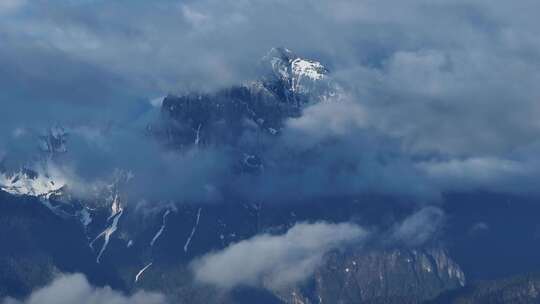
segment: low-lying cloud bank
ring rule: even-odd
[[[277,290],[283,287],[289,287],[310,277],[324,262],[325,255],[329,252],[335,250],[342,250],[352,246],[358,251],[370,240],[376,238],[380,245],[405,245],[415,247],[421,246],[435,239],[444,224],[444,212],[436,207],[427,207],[417,211],[387,231],[369,231],[353,223],[345,223],[333,224],[324,222],[312,223],[297,223],[284,234],[277,235],[263,234],[235,243],[220,251],[209,253],[193,261],[191,265],[196,281],[227,290],[239,286],[254,286]]]
[[[132,295],[125,295],[108,287],[92,287],[83,274],[71,274],[69,275],[63,275],[57,278],[49,285],[36,290],[25,300],[18,300],[10,298],[5,299],[0,303],[5,304],[71,304],[75,303],[84,304],[167,304],[166,298],[162,294],[139,291]]]
[[[283,235],[273,235],[263,234],[234,244],[221,251],[207,254],[191,264],[197,281],[210,284],[226,289],[241,285],[252,286],[262,286],[273,289],[278,289],[301,281],[309,277],[322,262],[325,254],[331,250],[338,249],[351,244],[360,244],[368,237],[369,232],[353,224],[348,223],[332,224],[322,222],[313,224],[303,223],[296,224]]]

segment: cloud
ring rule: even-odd
[[[437,233],[439,233],[444,221],[444,213],[441,209],[434,207],[426,207],[409,216],[402,222],[396,225],[391,233],[392,242],[397,242],[408,246],[415,247],[420,246],[435,238]]]
[[[474,237],[480,236],[485,234],[485,233],[489,232],[490,228],[490,227],[487,223],[483,222],[478,222],[473,225],[472,225],[468,231],[468,235]]]
[[[12,13],[20,9],[26,4],[26,0],[5,0],[1,2],[0,3],[0,15],[10,13]]]
[[[441,231],[444,225],[445,215],[441,209],[436,207],[425,207],[410,215],[398,223],[379,232],[370,232],[355,224],[349,223],[332,224],[324,222],[312,223],[297,223],[285,233],[280,235],[262,234],[253,237],[230,245],[225,249],[209,253],[193,261],[191,265],[196,281],[200,283],[210,284],[226,290],[240,286],[251,286],[262,287],[274,290],[300,283],[311,276],[324,262],[325,255],[330,251],[343,249],[349,246],[353,246],[357,249],[362,247],[368,240],[373,241],[370,245],[404,246],[418,248],[434,240]]]
[[[321,197],[352,196],[362,193],[372,193],[411,198],[422,202],[439,200],[439,194],[436,188],[430,187],[431,183],[415,165],[414,159],[403,149],[399,140],[378,131],[369,125],[370,117],[366,116],[362,106],[352,101],[341,100],[316,104],[305,108],[301,116],[287,120],[281,134],[278,138],[273,137],[263,145],[269,149],[260,153],[264,163],[263,173],[257,176],[242,176],[235,180],[240,186],[235,187],[244,195],[252,199],[269,199],[280,201],[306,201]]]
[[[154,106],[146,100],[127,100],[120,100],[110,105],[105,112],[101,109],[102,104],[95,105],[82,103],[78,105],[52,103],[50,109],[41,113],[31,106],[27,111],[24,105],[8,105],[6,120],[0,121],[0,134],[6,134],[0,141],[0,150],[4,159],[2,165],[11,171],[16,171],[23,166],[51,176],[59,183],[68,185],[68,190],[81,198],[93,198],[98,190],[113,182],[118,171],[130,172],[133,177],[124,189],[128,202],[141,199],[154,201],[197,202],[220,201],[220,193],[211,189],[222,186],[230,170],[232,161],[228,152],[220,148],[199,149],[195,147],[180,152],[167,149],[160,140],[151,136],[148,131],[148,125],[160,122],[160,108]],[[57,153],[52,159],[40,146],[43,137],[50,135],[51,126],[62,126],[66,133],[66,153]],[[50,115],[52,111],[57,115]]]
[[[434,201],[443,192],[476,189],[533,193],[533,186],[539,178],[537,150],[527,146],[539,141],[540,124],[537,119],[540,113],[538,18],[534,13],[540,8],[537,1],[525,0],[518,4],[505,1],[437,1],[415,0],[403,4],[388,0],[368,1],[337,0],[261,1],[254,0],[136,1],[129,6],[113,1],[36,1],[6,0],[0,4],[0,56],[0,83],[2,116],[0,122],[0,149],[23,164],[33,157],[36,135],[55,123],[72,126],[77,154],[69,165],[86,179],[96,176],[98,170],[111,172],[116,167],[138,171],[142,182],[138,186],[157,189],[157,181],[164,184],[163,189],[179,189],[171,181],[178,179],[184,190],[198,183],[226,187],[235,182],[216,165],[230,161],[228,150],[190,151],[180,156],[163,154],[153,158],[151,150],[160,151],[153,143],[136,135],[142,132],[141,112],[152,113],[142,106],[154,97],[191,90],[211,90],[253,78],[258,58],[273,46],[286,46],[305,56],[323,61],[348,93],[348,101],[338,104],[325,104],[306,109],[303,117],[288,121],[282,137],[267,156],[266,177],[237,181],[252,193],[264,197],[277,193],[287,198],[367,192],[379,192],[395,194],[415,193]],[[304,169],[295,164],[304,151],[318,151]],[[181,199],[199,199],[201,186]],[[160,198],[173,198],[178,192],[158,191]],[[163,179],[152,168],[168,169]],[[95,131],[112,125],[113,132]],[[152,160],[145,164],[139,159]]]
[[[119,129],[100,138],[96,145],[91,142],[85,141],[78,142],[66,155],[64,161],[73,165],[73,170],[86,182],[107,180],[116,169],[130,172],[133,176],[125,189],[130,198],[143,198],[158,201],[163,200],[181,202],[198,202],[217,201],[221,198],[214,196],[213,192],[208,190],[214,187],[221,186],[229,173],[231,164],[228,154],[219,149],[199,149],[195,147],[181,152],[169,151],[158,141],[136,131]]]
[[[221,251],[210,253],[198,259],[191,264],[196,280],[203,283],[212,284],[222,288],[227,289],[242,285],[255,286],[262,286],[273,289],[278,289],[285,286],[300,282],[309,277],[322,262],[325,254],[330,251],[352,244],[361,244],[370,233],[359,227],[350,223],[332,224],[320,222],[311,224],[305,223],[298,223],[282,235],[274,235],[264,234],[233,244]]]
[[[368,122],[369,118],[366,112],[359,103],[352,102],[348,100],[340,102],[330,102],[317,104],[306,108],[300,117],[287,120],[284,133],[285,140],[292,148],[299,149],[304,149],[319,143],[331,137],[339,137],[349,135],[360,129],[364,129],[370,126]]]
[[[533,185],[539,176],[538,165],[538,160],[535,155],[536,148],[526,150],[524,159],[517,156],[521,153],[514,153],[508,157],[474,157],[462,159],[453,159],[423,162],[419,163],[417,167],[429,176],[439,188],[451,191],[468,191],[472,190],[497,191],[518,194],[538,194],[538,189]]]
[[[168,303],[163,295],[141,291],[129,296],[113,290],[109,287],[92,287],[83,274],[72,274],[70,275],[64,275],[60,276],[49,285],[34,291],[28,298],[23,301],[8,298],[3,300],[2,304],[70,304],[74,303],[89,304],[162,304]]]

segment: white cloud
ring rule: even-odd
[[[396,241],[411,246],[419,246],[427,242],[433,238],[440,229],[444,220],[444,213],[441,209],[434,207],[426,207],[408,217],[402,222],[395,226],[392,233],[392,241]]]
[[[23,136],[27,134],[28,131],[24,128],[20,127],[16,127],[12,132],[12,135],[14,138],[18,138]]]
[[[186,5],[182,5],[181,8],[182,13],[184,17],[187,21],[193,25],[193,26],[198,27],[202,26],[205,22],[209,21],[209,17],[200,12],[193,10],[190,6]]]
[[[498,192],[521,193],[538,193],[538,188],[535,181],[540,174],[538,160],[536,155],[537,147],[523,152],[525,157],[520,157],[518,152],[514,158],[494,157],[489,156],[460,159],[451,159],[444,161],[431,161],[419,163],[417,167],[427,175],[439,188],[451,191],[459,191],[478,190]]]
[[[71,304],[75,303],[84,304],[163,304],[168,303],[163,295],[141,291],[129,296],[113,290],[109,287],[100,288],[91,286],[83,274],[72,274],[70,275],[62,275],[55,280],[49,285],[36,290],[25,300],[21,301],[9,298],[3,300],[2,304]]]
[[[342,137],[350,134],[369,125],[368,115],[361,105],[361,104],[349,101],[340,100],[333,102],[325,102],[316,104],[305,109],[301,117],[289,119],[286,123],[286,129],[284,132],[285,136],[296,137],[293,139],[288,139],[296,145],[300,144],[302,140],[307,141],[306,144],[312,144],[329,137]]]
[[[0,2],[0,15],[4,13],[9,13],[14,12],[20,9],[26,4],[26,0],[3,0],[1,1]]]
[[[264,234],[233,244],[221,251],[207,254],[191,264],[197,281],[204,283],[212,284],[221,288],[228,289],[240,285],[260,285],[272,289],[278,289],[302,281],[311,275],[323,260],[325,254],[330,251],[352,243],[361,242],[368,236],[368,232],[357,226],[349,223],[331,224],[322,222],[313,224],[303,223],[297,224],[286,233],[282,235],[272,235]]]
[[[511,175],[519,175],[527,173],[528,169],[520,162],[511,160],[492,157],[475,157],[462,160],[454,159],[444,162],[429,162],[420,164],[420,167],[428,173],[432,178],[440,178],[465,179],[470,181],[483,182],[487,182],[502,178]]]

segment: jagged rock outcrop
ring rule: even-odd
[[[404,303],[421,303],[426,300],[432,299],[442,292],[465,286],[465,275],[459,266],[450,258],[445,250],[435,247],[436,248],[418,249],[367,250],[362,249],[350,250],[346,252],[335,252],[329,255],[326,262],[316,273],[309,284],[279,293],[280,297],[287,303]]]

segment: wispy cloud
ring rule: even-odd
[[[243,285],[248,286],[258,286],[277,289],[300,282],[309,277],[323,261],[324,255],[331,250],[339,249],[352,244],[361,244],[369,234],[367,231],[355,225],[346,223],[338,224],[321,223],[312,224],[304,223],[296,224],[283,235],[261,235],[233,244],[221,251],[208,254],[193,262],[192,267],[197,281],[204,283],[212,284],[225,289]]]

